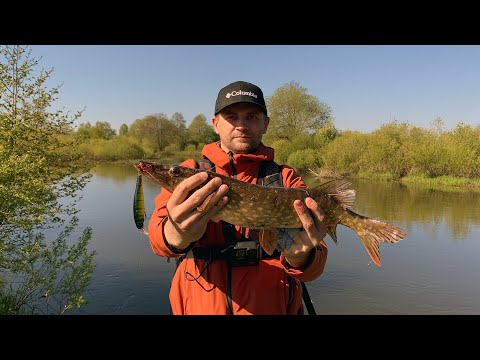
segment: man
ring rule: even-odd
[[[218,178],[214,178],[196,191],[192,191],[207,180],[206,172],[201,172],[183,181],[172,193],[163,188],[155,200],[155,209],[149,222],[149,239],[154,253],[161,256],[178,258],[179,264],[171,283],[170,298],[172,314],[303,314],[301,282],[314,280],[323,273],[328,251],[323,239],[326,234],[323,211],[313,199],[297,200],[293,204],[303,225],[303,230],[298,230],[289,246],[270,255],[262,251],[250,262],[244,262],[233,253],[233,258],[224,255],[234,247],[241,249],[258,243],[258,231],[242,228],[220,221],[216,215],[227,202],[228,186]],[[251,183],[257,183],[262,163],[272,163],[275,150],[262,144],[262,138],[270,122],[262,91],[258,86],[244,81],[237,81],[226,86],[219,91],[212,121],[215,130],[221,141],[205,145],[202,151],[203,157],[211,162],[217,173]],[[283,165],[279,168],[283,186],[306,188],[305,184],[291,167]],[[191,159],[183,162],[181,166],[198,167],[198,163]],[[196,208],[212,193],[214,193],[205,209]]]

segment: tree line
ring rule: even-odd
[[[93,125],[88,122],[80,124],[74,134],[84,141],[79,150],[88,158],[99,160],[109,160],[151,158],[161,158],[167,156],[175,156],[180,160],[184,157],[198,157],[204,144],[220,140],[204,114],[199,114],[193,118],[188,127],[182,113],[176,112],[170,117],[162,113],[148,115],[141,119],[137,119],[130,125],[122,124],[117,134],[108,122],[97,122]],[[292,81],[279,88],[272,96],[266,98],[270,119],[270,125],[264,139],[265,144],[279,139],[292,140],[300,136],[312,134],[326,125],[333,123],[332,109],[313,95],[307,94],[307,89],[301,86],[298,82]]]
[[[108,122],[96,122],[94,126],[88,122],[80,124],[74,135],[83,142],[79,149],[86,158],[101,160],[135,159],[146,158],[158,158],[165,155],[184,151],[189,152],[195,152],[205,144],[219,139],[212,126],[208,124],[204,115],[200,114],[195,117],[187,128],[183,114],[176,112],[170,118],[162,113],[148,115],[141,119],[136,119],[130,126],[121,124],[118,135]]]
[[[270,144],[275,148],[277,159],[299,169],[311,169],[324,176],[376,178],[409,182],[429,182],[429,179],[436,179],[441,183],[457,185],[466,184],[478,187],[480,176],[480,125],[474,126],[459,122],[454,129],[446,130],[442,118],[435,118],[427,129],[396,120],[382,125],[377,129],[369,133],[348,130],[340,131],[332,125],[327,125],[311,135],[298,137],[291,141],[277,140]]]
[[[343,131],[335,127],[331,107],[311,94],[297,82],[292,81],[279,88],[270,96],[265,97],[269,111],[270,124],[262,142],[274,148],[276,161],[289,165],[301,172],[310,170],[321,176],[382,178],[381,179],[423,182],[427,179],[437,179],[446,183],[461,184],[463,179],[480,180],[480,125],[475,127],[461,122],[453,129],[447,130],[441,118],[433,119],[428,129],[397,120],[388,122],[369,133],[347,130]],[[118,137],[108,123],[81,124],[76,133],[86,141],[80,148],[87,157],[106,160],[152,158],[161,160],[174,157],[178,162],[191,157],[200,159],[200,152],[204,144],[218,140],[218,136],[203,114],[197,115],[187,128],[182,114],[177,112],[170,119],[164,114],[149,115],[136,120],[129,126],[122,124]],[[476,185],[471,181],[467,180],[468,185]]]

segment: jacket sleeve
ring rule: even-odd
[[[301,268],[294,268],[289,265],[282,252],[280,259],[282,265],[287,273],[298,280],[303,282],[315,280],[317,278],[323,273],[327,258],[328,250],[325,242],[322,240],[320,244],[311,250],[310,256],[305,265]],[[308,187],[300,176],[296,172],[293,168],[283,165],[282,168],[282,176],[284,187],[306,188]]]
[[[152,215],[149,221],[148,228],[148,238],[153,251],[157,255],[167,257],[178,257],[188,252],[193,247],[195,243],[190,244],[186,249],[180,250],[175,248],[166,241],[164,234],[164,225],[168,218],[167,213],[166,205],[172,193],[162,188],[159,194],[155,199],[155,207]],[[188,160],[180,164],[182,166],[186,166],[194,168],[195,164],[194,160]]]

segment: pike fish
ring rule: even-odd
[[[260,230],[259,242],[266,252],[271,254],[276,246],[275,236],[266,235],[269,231],[281,228],[302,228],[302,224],[293,206],[294,200],[299,199],[303,201],[308,197],[313,198],[324,211],[327,228],[327,232],[334,242],[337,243],[336,228],[338,224],[348,227],[354,230],[360,238],[368,254],[377,266],[381,267],[379,244],[383,242],[395,243],[403,239],[406,234],[402,229],[379,220],[358,214],[350,210],[355,200],[355,190],[349,189],[350,183],[344,179],[337,179],[321,184],[317,187],[304,189],[297,188],[267,187],[245,182],[210,171],[173,165],[163,165],[150,162],[140,162],[134,166],[143,175],[171,192],[184,180],[201,171],[208,173],[208,181],[218,176],[229,188],[226,195],[229,199],[226,204],[217,214],[220,219],[232,224],[253,229]],[[204,208],[211,198],[207,198],[198,208]]]

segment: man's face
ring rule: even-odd
[[[228,106],[215,116],[212,120],[215,131],[220,137],[222,149],[227,152],[231,151],[234,153],[249,153],[254,151],[260,145],[263,135],[266,131],[269,123],[269,119],[258,106],[247,103],[239,103]]]

